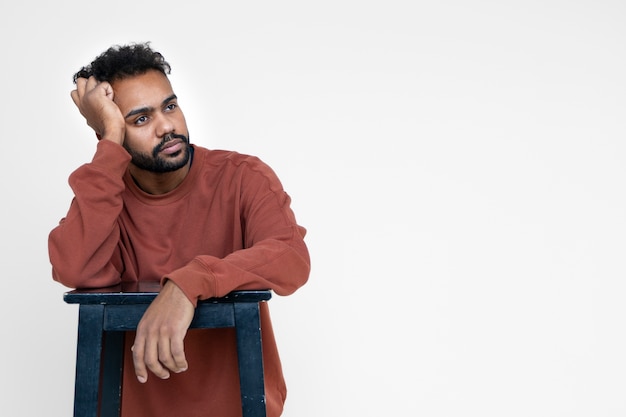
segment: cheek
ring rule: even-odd
[[[183,134],[187,135],[188,133],[186,122],[186,120],[183,113],[181,112],[176,115],[176,119],[174,121],[176,127],[176,131]]]
[[[133,151],[145,153],[146,152],[151,152],[152,150],[149,142],[135,131],[131,132],[127,131],[125,137],[124,143],[124,147],[128,149],[132,149]]]

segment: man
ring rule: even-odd
[[[290,199],[273,171],[257,158],[233,152],[210,150],[190,144],[186,122],[169,80],[170,67],[161,54],[145,43],[111,47],[73,77],[77,88],[71,92],[72,99],[98,138],[94,159],[74,171],[68,180],[75,194],[67,214],[49,235],[49,254],[55,280],[71,288],[101,287],[136,281],[161,281],[161,291],[147,310],[135,333],[127,333],[123,383],[122,416],[149,416],[241,416],[234,329],[188,330],[198,300],[223,296],[234,290],[270,288],[279,295],[290,295],[307,281],[310,269],[309,253],[304,242],[305,229],[298,225],[290,206]],[[261,311],[267,416],[279,416],[282,412],[286,389],[266,303],[261,303]]]

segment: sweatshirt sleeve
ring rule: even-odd
[[[122,193],[125,188],[123,177],[131,157],[121,146],[106,140],[101,140],[97,145],[96,152],[92,161],[80,167],[70,175],[69,184],[75,194],[67,214],[49,234],[48,245],[53,279],[70,288],[104,287],[120,283],[123,267],[118,245],[120,234],[118,218],[123,208]]]
[[[199,255],[186,265],[164,276],[162,282],[169,279],[176,283],[193,303],[206,298],[223,296],[234,290],[271,289],[279,295],[289,295],[307,282],[310,271],[310,256],[304,240],[306,232],[305,228],[297,224],[295,216],[290,206],[291,200],[273,170],[256,158],[250,164],[246,164],[238,178],[238,194],[243,232],[244,248],[233,252],[223,258],[206,255]]]

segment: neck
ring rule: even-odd
[[[155,173],[141,169],[131,163],[129,166],[129,171],[133,179],[139,188],[145,192],[154,195],[158,195],[167,193],[173,190],[180,185],[190,171],[190,163],[188,163],[183,167],[175,171],[164,173]]]

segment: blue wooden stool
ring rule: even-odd
[[[64,301],[71,304],[79,304],[78,332],[74,405],[74,417],[119,417],[123,360],[124,331],[135,330],[144,312],[159,292],[159,282],[143,282],[127,285],[92,290],[74,290],[64,294]],[[236,331],[237,347],[243,417],[266,417],[259,304],[272,298],[269,290],[257,291],[235,291],[224,297],[205,300],[198,303],[190,328],[209,328],[234,327]]]

